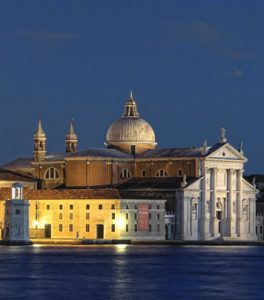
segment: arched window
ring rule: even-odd
[[[45,179],[57,179],[61,176],[59,176],[59,172],[58,169],[54,168],[55,167],[51,167],[47,169],[45,173]]]
[[[122,169],[120,173],[120,178],[123,179],[127,178],[131,178],[131,172],[127,169]]]
[[[168,176],[167,172],[163,169],[161,169],[156,172],[156,177],[164,177]]]

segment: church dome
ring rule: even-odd
[[[111,124],[108,130],[106,137],[106,144],[109,148],[114,147],[120,148],[122,150],[126,150],[130,151],[130,146],[134,146],[138,148],[139,151],[135,151],[140,153],[140,149],[143,150],[155,148],[156,144],[155,139],[155,134],[150,124],[143,119],[139,117],[136,104],[131,91],[130,97],[125,106],[125,111],[122,118]]]

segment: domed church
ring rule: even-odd
[[[183,148],[157,148],[155,133],[151,125],[140,117],[135,100],[131,92],[125,104],[124,114],[107,129],[105,148],[94,148],[78,151],[78,138],[72,121],[65,139],[65,153],[47,153],[46,144],[46,135],[40,119],[34,137],[34,158],[17,159],[1,167],[14,172],[20,172],[30,174],[38,180],[38,188],[43,190],[62,189],[114,188],[119,190],[121,196],[127,199],[166,199],[166,211],[176,216],[172,237],[183,240],[207,240],[219,238],[255,239],[255,216],[256,188],[243,179],[244,164],[247,160],[244,154],[242,145],[237,149],[227,142],[225,129],[221,128],[220,139],[213,146],[209,146],[206,141],[202,146]]]

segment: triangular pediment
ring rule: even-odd
[[[225,144],[218,144],[212,147],[207,156],[207,158],[214,159],[233,160],[240,160],[245,161],[247,160],[245,156],[228,143],[223,143]]]
[[[258,191],[253,185],[243,178],[242,181],[242,190],[245,192],[253,193],[257,193]]]
[[[192,190],[200,190],[201,188],[201,181],[203,177],[201,177],[196,179],[190,183],[185,187],[184,188],[185,191]]]

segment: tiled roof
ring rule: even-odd
[[[118,189],[123,190],[145,190],[149,189],[160,190],[175,190],[180,188],[182,183],[183,179],[182,177],[158,177],[138,178],[137,177],[129,180],[116,186]],[[195,178],[196,177],[187,177],[187,184],[191,183]]]
[[[93,157],[114,158],[132,158],[133,156],[122,152],[115,149],[99,148],[93,148],[87,150],[75,153],[73,153],[68,156],[69,158],[76,157],[88,157],[86,156]]]
[[[33,158],[18,158],[18,159],[11,161],[1,166],[0,167],[4,169],[14,170],[17,169],[23,169],[32,168],[31,161],[32,163]]]
[[[30,176],[31,175],[26,175],[16,172],[4,169],[0,169],[0,180],[11,181],[35,181],[34,177]]]
[[[71,189],[57,190],[33,190],[26,188],[24,190],[23,197],[24,199],[33,200],[46,200],[69,199],[77,199],[75,200],[82,199],[120,199],[119,193],[117,189],[75,189],[69,190]],[[11,188],[0,188],[0,199],[2,200],[11,199]]]

